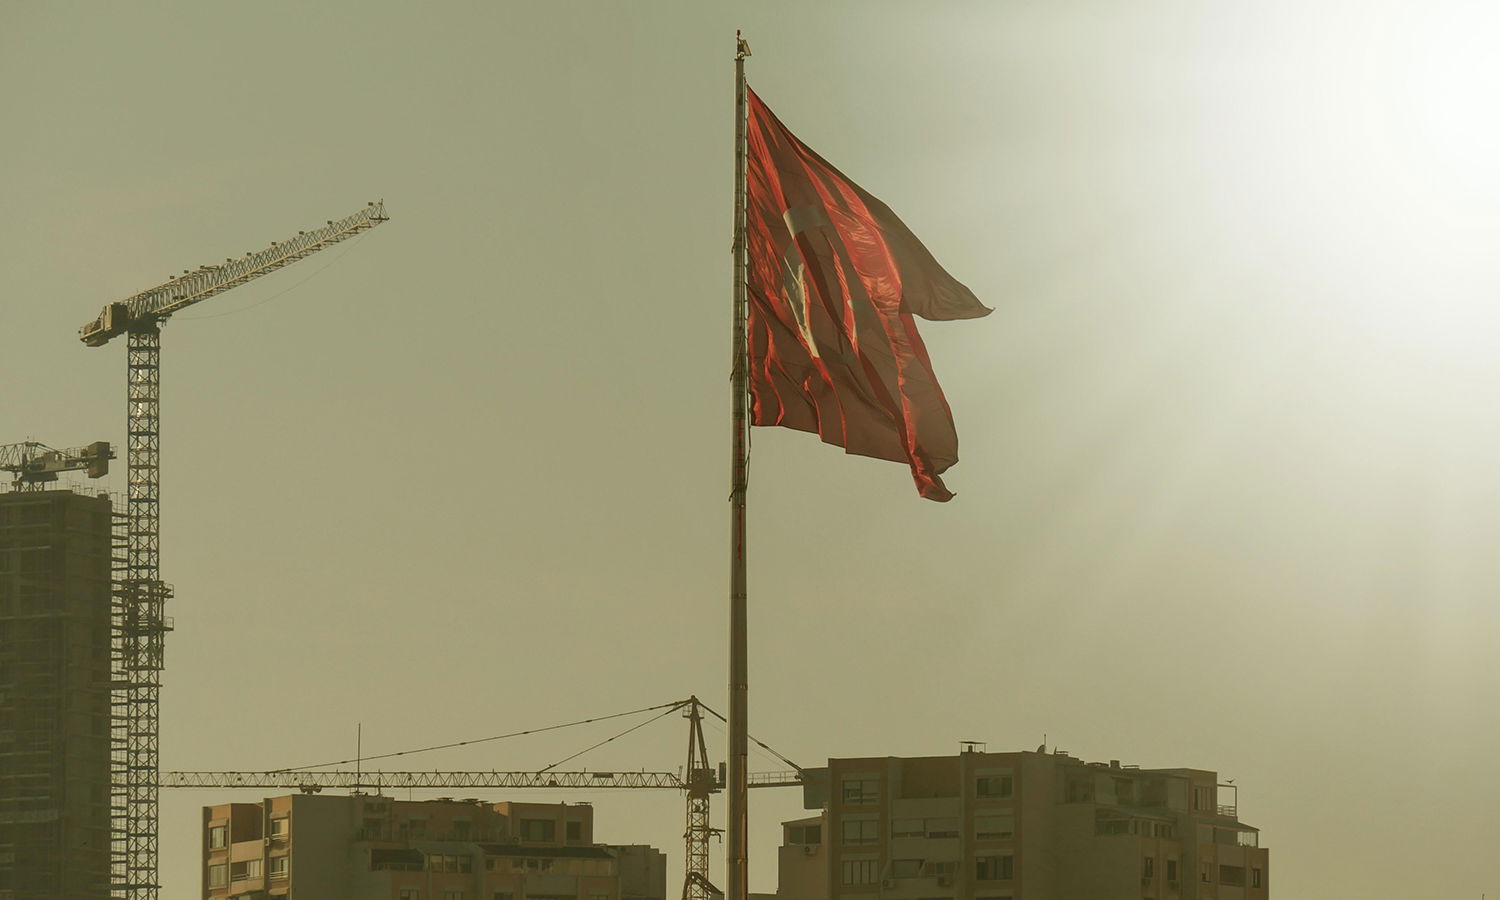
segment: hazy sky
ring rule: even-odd
[[[1500,255],[1498,14],[1478,0],[1169,0],[954,3],[455,2],[52,3],[0,0],[0,338],[0,441],[124,442],[124,347],[84,348],[75,331],[109,301],[386,199],[390,224],[179,316],[164,329],[163,574],[177,587],[165,685],[164,768],[272,768],[353,756],[357,722],[372,753],[535,727],[698,695],[724,710],[733,31],[746,30],[751,84],[793,131],[897,211],[947,268],[997,311],[985,320],[923,326],[962,440],[949,505],[919,501],[904,466],[845,456],[806,434],[757,429],[751,478],[751,731],[805,765],[831,756],[952,754],[965,739],[1007,751],[1049,741],[1087,759],[1216,769],[1239,784],[1242,817],[1263,829],[1278,900],[1476,896],[1500,890],[1495,850],[1500,559]],[[593,799],[603,840],[658,844],[681,877],[682,798],[638,791]],[[174,791],[163,802],[164,873],[169,897],[196,895],[198,807],[268,792]],[[421,768],[537,769],[612,733],[608,726],[416,758]],[[576,761],[596,768],[677,769],[686,743],[678,723],[662,722]],[[801,814],[795,790],[753,793],[752,890],[774,891],[777,821]]]

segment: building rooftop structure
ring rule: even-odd
[[[1057,751],[990,753],[975,747],[948,757],[829,759],[827,769],[810,771],[803,804],[821,813],[785,822],[778,860],[778,900],[827,900],[852,898],[890,900],[1268,900],[1269,852],[1259,845],[1259,830],[1239,820],[1235,785],[1220,784],[1214,771],[1188,768],[1144,769],[1117,762],[1089,763]]]
[[[593,843],[593,808],[586,804],[488,803],[473,799],[404,801],[381,795],[328,796],[301,794],[203,808],[202,829],[202,897],[208,900],[334,897],[361,900],[665,900],[665,857],[659,850],[641,845],[610,846]]]

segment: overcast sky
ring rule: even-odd
[[[1011,751],[1048,741],[1086,759],[1215,769],[1238,783],[1241,817],[1264,830],[1278,899],[1472,897],[1500,890],[1495,850],[1500,560],[1500,314],[1497,21],[1489,4],[1459,0],[1048,0],[976,3],[432,2],[0,2],[0,339],[0,441],[124,442],[124,347],[84,348],[75,332],[103,306],[190,268],[243,254],[384,197],[392,220],[363,237],[178,315],[163,335],[163,573],[176,587],[164,693],[163,768],[266,769],[352,757],[359,722],[370,754],[497,734],[699,695],[725,712],[733,35],[745,29],[751,84],[793,132],[890,206],[995,313],[984,320],[923,325],[961,436],[949,505],[919,501],[903,465],[845,456],[804,433],[757,429],[750,486],[751,732],[806,766],[832,756],[953,754],[964,739]],[[596,802],[602,840],[655,843],[669,854],[673,894],[681,875],[682,798],[673,793],[545,796]],[[421,768],[537,769],[612,733],[608,726],[413,758]],[[196,892],[198,807],[269,792],[178,791],[162,803],[167,896]],[[676,770],[686,742],[675,718],[593,752],[571,765]],[[795,790],[752,794],[752,890],[774,891],[777,821],[801,814]]]

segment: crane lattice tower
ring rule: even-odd
[[[159,820],[160,694],[166,632],[172,627],[164,612],[173,589],[160,578],[160,381],[161,325],[174,313],[308,257],[387,221],[382,202],[372,202],[356,213],[256,252],[190,271],[104,308],[98,317],[80,329],[80,338],[87,346],[101,346],[123,334],[127,339],[127,518],[126,559],[117,579],[120,658],[117,663],[115,707],[123,717],[123,747],[115,762],[115,783],[120,795],[112,864],[115,892],[136,900],[159,899]]]

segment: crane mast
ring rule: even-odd
[[[127,531],[125,564],[117,580],[120,657],[115,706],[124,711],[123,756],[114,760],[116,787],[123,790],[123,809],[117,809],[113,847],[114,890],[137,900],[159,900],[159,824],[160,692],[166,632],[172,629],[164,610],[173,590],[160,577],[160,331],[162,323],[178,311],[268,274],[387,221],[382,202],[372,202],[354,214],[222,264],[206,265],[105,307],[97,318],[80,328],[80,339],[90,347],[102,346],[122,334],[127,337]]]

